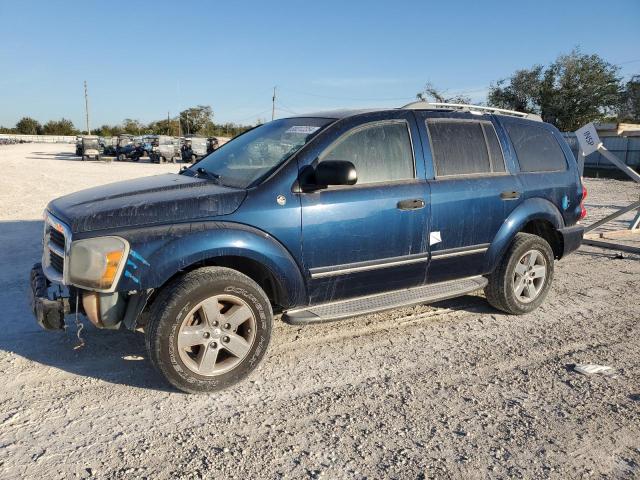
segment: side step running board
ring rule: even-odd
[[[402,307],[426,303],[430,303],[455,297],[470,293],[485,287],[487,283],[487,279],[481,276],[430,284],[423,286],[366,296],[340,301],[316,305],[307,308],[285,311],[282,316],[282,320],[292,325],[302,325],[325,322]]]

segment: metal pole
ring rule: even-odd
[[[275,85],[273,89],[272,106],[272,119],[271,119],[273,122],[275,115],[275,107],[276,93],[276,89]]]
[[[636,172],[630,167],[620,160],[617,156],[613,154],[601,143],[598,146],[598,152],[619,168],[636,182],[640,183],[640,175]]]
[[[89,123],[89,115],[88,96],[87,83],[85,79],[84,83],[85,103],[86,122],[86,126],[87,134],[90,135],[91,133]]]

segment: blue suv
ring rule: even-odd
[[[304,325],[464,295],[483,288],[489,304],[509,314],[525,314],[540,306],[552,285],[554,261],[577,249],[582,241],[585,192],[574,156],[557,129],[528,114],[480,107],[416,103],[397,109],[326,112],[276,120],[246,132],[178,174],[167,174],[120,182],[85,190],[53,200],[45,210],[44,255],[31,274],[34,313],[41,326],[48,329],[64,329],[65,314],[82,313],[98,328],[144,328],[149,359],[173,386],[188,392],[211,392],[228,386],[247,376],[262,360],[269,344],[275,315],[288,324]]]

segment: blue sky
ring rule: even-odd
[[[151,1],[0,1],[0,125],[11,126],[24,114],[42,121],[66,117],[83,127],[83,80],[89,82],[91,126],[119,122],[128,117],[147,122],[196,104],[212,105],[216,122],[252,123],[258,118],[270,119],[272,87],[278,86],[278,116],[338,107],[397,106],[412,100],[427,80],[450,93],[464,93],[481,102],[491,82],[508,76],[516,69],[549,62],[578,45],[585,53],[595,53],[620,66],[623,77],[640,72],[640,1],[496,1],[325,1],[319,2],[279,1],[210,2],[185,0],[181,2]]]

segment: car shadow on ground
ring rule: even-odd
[[[454,298],[433,303],[429,305],[436,308],[453,310],[485,315],[485,314],[502,315],[506,314],[494,308],[489,304],[484,296],[474,295],[466,295]]]
[[[79,316],[84,326],[81,334],[86,346],[78,349],[73,348],[79,344],[76,334],[75,315],[66,316],[67,331],[44,331],[38,325],[31,310],[29,299],[30,295],[29,272],[34,263],[39,262],[42,252],[41,240],[44,222],[37,220],[0,222],[0,263],[3,267],[0,272],[0,349],[46,366],[53,367],[77,375],[99,379],[107,382],[155,390],[175,392],[148,361],[143,332],[122,329],[115,331],[96,329],[85,317]]]

